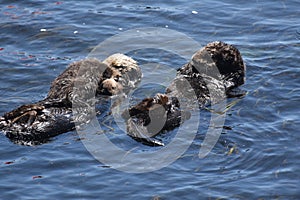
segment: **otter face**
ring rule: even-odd
[[[107,79],[102,82],[102,85],[101,94],[110,95],[115,95],[119,93],[122,89],[122,86],[112,78],[108,79]]]

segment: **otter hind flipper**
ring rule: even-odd
[[[165,144],[161,141],[157,139],[153,138],[151,133],[149,133],[146,127],[142,125],[140,125],[131,118],[126,122],[128,123],[127,130],[127,134],[131,137],[138,142],[140,142],[148,146],[165,146]]]

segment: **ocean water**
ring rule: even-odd
[[[170,35],[172,40],[171,51],[164,51],[162,45],[154,41],[155,46],[143,46],[143,40],[139,41],[138,48],[124,52],[138,61],[142,67],[144,84],[132,94],[131,100],[135,102],[144,97],[162,91],[167,83],[175,76],[174,71],[187,62],[186,58],[175,54],[177,50],[185,49],[180,42],[189,38],[199,43],[199,48],[211,41],[220,40],[235,45],[241,52],[247,67],[247,82],[240,88],[248,93],[242,98],[228,99],[227,104],[231,105],[226,114],[224,127],[216,144],[206,157],[199,159],[198,154],[210,123],[210,111],[201,111],[200,128],[187,130],[196,132],[195,137],[187,150],[173,162],[159,169],[143,173],[128,173],[95,158],[84,142],[84,138],[73,131],[57,136],[47,143],[34,146],[15,145],[1,133],[0,138],[0,185],[1,199],[299,199],[300,169],[299,101],[300,97],[300,18],[298,1],[252,1],[241,3],[234,1],[196,1],[192,2],[180,0],[168,1],[43,1],[15,1],[1,0],[0,5],[0,115],[24,104],[35,102],[44,98],[48,92],[51,81],[67,67],[70,63],[87,57],[96,46],[114,37],[126,39],[117,46],[108,45],[100,48],[104,55],[112,50],[125,50],[134,40],[129,33],[150,27],[166,37],[163,29],[183,34],[184,40]],[[111,116],[99,116],[104,133],[116,146],[127,151],[160,153],[161,148],[149,147],[138,143],[130,138],[114,123]],[[177,131],[159,136],[163,141],[171,143]],[[138,165],[125,168],[138,172],[145,165],[136,158]],[[110,155],[113,161],[114,156],[104,145],[100,150],[102,155]],[[149,163],[162,163],[166,160],[154,160],[149,157]],[[119,163],[126,163],[126,155]],[[150,35],[144,35],[145,42]]]

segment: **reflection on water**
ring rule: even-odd
[[[69,132],[58,136],[48,143],[38,146],[30,147],[13,144],[5,136],[1,135],[0,189],[3,199],[31,198],[51,199],[65,198],[76,199],[170,199],[182,198],[189,199],[296,199],[300,195],[298,189],[300,155],[299,151],[298,116],[299,88],[300,84],[299,69],[299,18],[297,1],[260,1],[238,4],[232,1],[211,3],[207,1],[189,2],[178,0],[167,2],[140,1],[102,2],[87,1],[83,2],[72,2],[26,1],[26,3],[5,0],[1,2],[0,43],[0,115],[20,105],[43,99],[47,93],[51,82],[71,62],[86,57],[94,46],[111,36],[133,28],[154,27],[173,29],[189,36],[203,45],[214,40],[222,40],[235,45],[240,49],[247,65],[247,82],[240,89],[248,92],[245,97],[228,99],[229,107],[221,137],[211,153],[203,159],[198,159],[198,153],[207,130],[210,119],[209,108],[200,112],[201,122],[195,140],[186,152],[177,161],[165,168],[151,173],[139,174],[129,174],[114,170],[93,158],[85,148],[76,132]],[[157,63],[176,69],[182,66],[186,61],[166,52],[145,49],[128,53],[142,64]],[[135,148],[139,151],[154,151],[154,149],[135,142],[116,126],[111,118],[105,118],[102,122],[108,126],[104,130],[110,139],[121,148],[128,150]],[[158,75],[167,80],[172,76],[172,72],[164,71],[156,73],[144,72],[145,80],[154,82]],[[148,90],[136,90],[137,97],[132,102],[149,95],[148,91],[161,90],[154,84],[144,85]],[[171,142],[175,132],[159,136],[167,142]]]

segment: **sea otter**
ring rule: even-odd
[[[88,120],[90,108],[94,110],[95,102],[92,100],[95,95],[101,98],[114,95],[126,91],[128,91],[134,87],[140,82],[142,73],[136,61],[126,55],[117,53],[110,56],[102,62],[94,58],[89,58],[79,61],[73,63],[52,82],[50,89],[46,98],[36,103],[22,106],[14,110],[4,114],[0,119],[0,128],[8,138],[15,142],[22,143],[35,142],[39,143],[59,134],[73,130],[75,126],[74,120]],[[72,106],[75,102],[78,106],[78,101],[82,110],[82,119],[73,119],[73,113]]]
[[[85,59],[77,62],[72,63],[69,67],[52,82],[50,90],[45,100],[48,101],[58,100],[59,101],[65,100],[70,103],[73,99],[74,85],[76,83],[85,83],[84,87],[87,89],[92,90],[93,94],[102,95],[111,95],[116,94],[122,90],[129,90],[134,87],[140,82],[142,74],[141,70],[138,66],[136,61],[129,57],[123,54],[118,53],[112,55],[107,58],[102,62],[96,59],[92,58]]]
[[[245,73],[246,67],[239,51],[233,46],[220,41],[216,41],[208,44],[193,55],[191,61],[178,70],[176,78],[172,82],[170,86],[166,89],[165,94],[157,94],[151,98],[146,98],[136,105],[133,106],[123,113],[123,116],[127,122],[127,132],[131,137],[148,145],[163,145],[160,141],[154,139],[153,137],[165,130],[170,130],[175,128],[188,119],[190,115],[188,110],[182,110],[178,98],[182,98],[186,104],[193,104],[197,103],[200,108],[211,101],[216,102],[222,100],[227,96],[231,96],[233,89],[243,84],[245,80]],[[196,96],[196,103],[191,97]],[[164,120],[164,125],[159,123]]]
[[[42,141],[54,136],[75,129],[74,121],[83,123],[88,119],[89,115],[88,111],[94,106],[94,101],[93,96],[98,95],[103,96],[126,93],[138,84],[142,76],[141,71],[136,62],[132,59],[122,54],[114,54],[103,61],[103,63],[95,59],[87,59],[73,63],[60,75],[55,79],[51,85],[50,91],[45,99],[34,104],[25,105],[5,114],[0,119],[0,129],[12,140],[17,142],[30,141]],[[175,128],[188,119],[190,115],[189,110],[183,110],[177,97],[181,95],[180,91],[185,89],[185,84],[188,82],[197,98],[197,101],[200,107],[204,105],[213,99],[221,99],[227,96],[230,96],[233,89],[244,83],[245,79],[245,65],[239,52],[234,46],[221,42],[212,42],[207,45],[195,53],[190,62],[179,69],[176,77],[164,94],[157,94],[153,97],[147,98],[128,109],[128,112],[124,112],[123,116],[127,123],[128,134],[134,138],[149,145],[164,145],[154,137],[164,130],[170,130]],[[79,103],[78,109],[82,109],[82,115],[78,115],[80,119],[74,119],[72,105]],[[151,119],[158,122],[165,120],[160,128],[151,125]],[[190,103],[195,103],[187,96],[182,96]],[[217,66],[217,71],[213,66]]]

